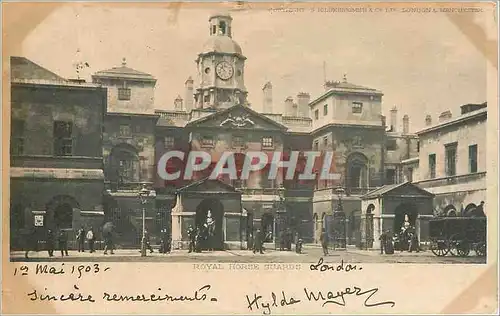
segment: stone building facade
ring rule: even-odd
[[[104,212],[103,202],[104,178],[102,160],[102,148],[101,131],[106,111],[106,90],[99,86],[66,80],[22,57],[11,57],[11,113],[10,168],[11,244],[13,248],[23,247],[22,239],[29,229],[34,227],[39,238],[44,240],[47,227],[56,230],[67,230],[71,245],[74,240],[74,233],[81,225],[98,227],[102,227]]]
[[[482,104],[468,104],[461,106],[461,114],[453,118],[451,111],[443,112],[436,123],[432,124],[432,119],[429,115],[426,119],[426,127],[417,133],[419,140],[419,157],[402,161],[404,168],[403,173],[406,179],[435,194],[434,213],[452,213],[459,214],[478,207],[481,201],[486,201],[486,174],[487,162],[486,158],[487,132],[487,103]]]
[[[94,132],[81,135],[81,143],[89,141],[84,153],[75,152],[62,164],[50,153],[45,153],[55,168],[84,169],[92,175],[76,176],[85,179],[76,190],[83,196],[78,209],[101,211],[87,218],[98,218],[100,223],[112,222],[116,230],[118,247],[138,247],[142,231],[142,212],[144,208],[146,226],[155,243],[162,229],[167,229],[172,235],[174,247],[186,247],[187,227],[202,222],[210,208],[216,218],[220,247],[246,247],[258,228],[268,234],[267,242],[274,242],[283,226],[298,234],[307,242],[318,242],[319,233],[326,227],[326,219],[337,210],[341,198],[345,220],[347,244],[361,246],[374,237],[373,230],[363,230],[363,196],[374,189],[404,181],[405,167],[401,162],[418,156],[418,137],[410,132],[408,116],[403,116],[400,127],[397,108],[391,111],[389,123],[382,114],[382,91],[349,83],[345,75],[342,81],[325,82],[325,93],[313,99],[306,91],[285,99],[283,113],[277,113],[277,103],[273,98],[272,83],[266,82],[262,90],[263,111],[259,113],[248,102],[244,79],[246,58],[242,49],[232,37],[232,18],[225,14],[215,14],[208,21],[208,38],[196,60],[197,78],[187,77],[184,91],[175,99],[171,110],[158,109],[159,105],[154,103],[156,80],[152,75],[130,68],[124,59],[120,66],[97,72],[92,76],[93,83],[71,82],[45,70],[50,79],[65,83],[63,91],[73,91],[66,98],[77,100],[81,96],[95,101],[76,112],[75,122],[87,122]],[[204,151],[210,154],[213,167],[224,151],[232,151],[239,157],[249,151],[261,151],[269,156],[276,151],[286,156],[292,151],[334,152],[332,170],[342,175],[340,180],[314,181],[284,180],[282,168],[274,181],[265,179],[271,164],[267,165],[263,173],[253,175],[247,180],[230,180],[223,177],[217,180],[207,180],[208,171],[188,180],[163,181],[158,175],[158,163],[163,154],[171,150],[189,151]],[[13,176],[13,204],[15,208],[27,190],[17,188],[20,176]],[[49,201],[59,185],[68,190],[72,187],[61,181],[56,186],[35,195]],[[142,204],[139,192],[144,184],[155,193]],[[182,169],[183,161],[169,160],[167,168]],[[41,90],[28,93],[28,98],[45,100]],[[75,216],[72,228],[88,222]],[[335,190],[338,186],[345,187],[345,196],[339,197]],[[72,107],[56,110],[53,115],[62,115]],[[20,166],[19,159],[12,155],[12,167]],[[46,203],[35,206],[35,210],[47,210]],[[38,108],[28,108],[23,113],[38,113]],[[12,140],[18,136],[13,122]],[[36,70],[27,74],[36,78]],[[40,143],[51,139],[49,134]],[[13,114],[17,107],[13,99]],[[13,83],[13,91],[20,88]]]

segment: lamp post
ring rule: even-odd
[[[346,249],[346,219],[344,211],[343,212],[342,198],[345,192],[344,188],[339,186],[334,190],[338,197],[338,204],[337,209],[334,213],[334,221],[336,224],[336,247],[342,249]]]
[[[283,228],[282,227],[285,220],[284,215],[286,214],[285,197],[285,189],[282,184],[281,184],[277,191],[278,191],[278,195],[279,199],[276,210],[275,229],[275,237],[274,235],[275,243],[275,248],[279,250],[280,246],[282,236],[282,232]]]
[[[141,257],[146,257],[146,232],[145,225],[146,213],[146,209],[145,205],[147,202],[147,198],[151,195],[151,191],[147,189],[145,184],[144,183],[139,193],[139,197],[141,202],[142,210],[142,229],[141,250]]]

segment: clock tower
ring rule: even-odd
[[[244,83],[244,63],[246,58],[242,53],[241,47],[232,39],[232,17],[227,14],[214,14],[209,19],[209,31],[210,37],[205,43],[201,52],[196,60],[199,80],[195,94],[196,108],[207,108],[222,109],[230,107],[237,104],[246,104],[247,92]]]

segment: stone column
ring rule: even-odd
[[[182,239],[181,221],[182,203],[182,198],[178,195],[176,206],[172,209],[171,214],[171,231],[172,245],[173,249],[179,248],[177,246]]]
[[[380,250],[380,245],[379,238],[381,234],[382,226],[382,220],[381,216],[374,216],[373,219],[373,245],[372,249],[376,249]]]

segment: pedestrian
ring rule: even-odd
[[[324,255],[324,256],[328,256],[328,236],[325,231],[324,229],[323,229],[320,236],[320,240],[322,247]]]
[[[77,242],[78,252],[84,252],[85,236],[85,230],[83,224],[79,230],[78,229],[77,236],[76,235]]]
[[[386,246],[388,238],[388,235],[386,231],[383,231],[379,238],[380,244],[380,253],[383,254],[384,254],[385,250],[386,250]]]
[[[114,254],[113,250],[114,250],[113,238],[112,233],[111,231],[106,231],[108,232],[104,233],[104,240],[105,244],[104,251],[104,255],[107,255],[107,251],[110,250],[110,254]]]
[[[287,237],[286,241],[287,239],[286,247],[288,251],[291,251],[292,249],[292,244],[293,234],[292,232],[288,227],[286,235]]]
[[[26,233],[24,237],[24,242],[25,258],[28,259],[29,251],[38,251],[38,240],[35,228],[30,228]]]
[[[187,233],[188,234],[189,242],[189,249],[188,253],[195,251],[196,235],[196,233],[193,227],[191,226],[189,226]]]
[[[61,256],[64,257],[64,255],[69,256],[68,251],[68,237],[66,231],[60,228],[58,238],[59,248],[61,252]]]
[[[257,230],[256,234],[255,235],[254,242],[253,253],[260,252],[258,253],[263,254],[263,245],[264,239],[260,230]]]
[[[394,254],[394,250],[393,237],[392,239],[390,231],[387,231],[387,240],[385,246],[385,253],[390,255]]]
[[[145,243],[146,249],[147,249],[152,253],[154,252],[150,242],[150,236],[148,231],[146,229],[144,232]]]
[[[89,248],[90,253],[91,253],[95,252],[94,247],[95,240],[95,236],[94,231],[92,226],[91,226],[86,235],[86,238],[88,242]]]
[[[247,247],[248,250],[253,250],[253,245],[254,241],[253,234],[254,236],[253,232],[250,232],[248,236]]]
[[[303,239],[299,238],[296,243],[296,253],[301,254],[303,241],[301,240]]]
[[[55,237],[53,232],[52,229],[48,229],[47,232],[47,236],[46,241],[47,249],[49,257],[53,257],[53,254],[55,246]]]

